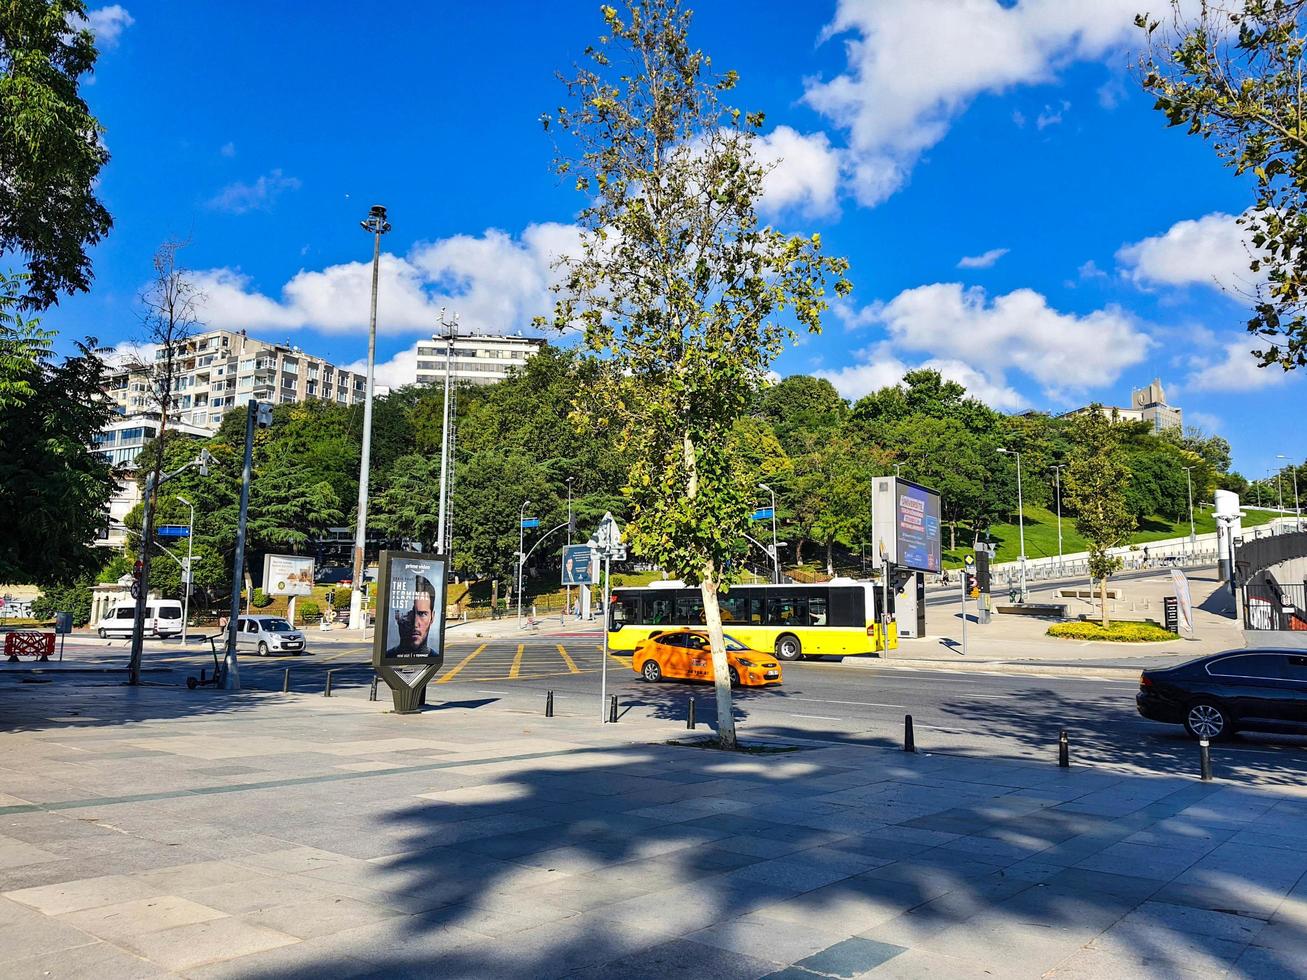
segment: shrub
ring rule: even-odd
[[[301,600],[296,603],[296,613],[302,622],[309,622],[318,619],[321,615],[321,610],[319,605],[316,601],[310,600]]]
[[[50,621],[58,610],[72,613],[73,625],[77,627],[85,626],[89,622],[92,604],[91,580],[86,578],[73,583],[48,587],[32,603],[33,618]]]
[[[1142,622],[1115,622],[1105,629],[1099,622],[1083,621],[1053,624],[1046,632],[1047,636],[1069,639],[1117,642],[1154,642],[1178,639],[1178,635],[1152,623]]]
[[[352,589],[339,586],[336,586],[332,604],[333,609],[340,611],[346,611],[350,608],[351,594]]]
[[[265,593],[262,588],[256,588],[253,593],[252,602],[253,606],[261,609],[271,605],[273,598]]]

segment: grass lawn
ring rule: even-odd
[[[1024,509],[1026,554],[1028,558],[1055,557],[1058,553],[1058,531],[1056,514],[1046,509],[1027,505]],[[1172,523],[1157,516],[1142,521],[1131,541],[1141,545],[1151,541],[1187,536],[1189,532],[1188,520]],[[996,562],[1016,561],[1020,553],[1019,529],[1016,523],[991,525],[990,534],[997,546]],[[972,531],[959,526],[958,535],[958,549],[944,552],[944,565],[951,568],[960,567],[971,548]],[[1087,550],[1085,542],[1075,531],[1073,518],[1063,515],[1063,552],[1068,554]],[[1276,512],[1245,508],[1244,529],[1265,524],[1276,516]],[[1209,512],[1195,512],[1195,530],[1199,535],[1216,531],[1216,522]],[[947,543],[948,528],[943,531]]]

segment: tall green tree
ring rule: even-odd
[[[1130,473],[1121,444],[1122,432],[1119,425],[1103,413],[1101,405],[1096,404],[1074,418],[1073,429],[1074,448],[1070,457],[1064,492],[1066,501],[1076,515],[1075,528],[1088,544],[1090,576],[1099,581],[1101,593],[1101,620],[1104,626],[1109,625],[1107,590],[1110,576],[1122,567],[1122,558],[1109,554],[1109,550],[1126,544],[1137,523],[1127,504],[1126,489]]]
[[[101,139],[103,129],[78,92],[81,79],[93,70],[97,55],[92,33],[86,29],[86,4],[80,0],[4,0],[0,5],[0,253],[13,252],[25,256],[28,275],[23,305],[43,309],[56,303],[60,293],[87,291],[91,278],[91,262],[86,250],[110,232],[111,217],[96,195],[98,176],[110,157]]]
[[[32,375],[38,363],[52,354],[51,344],[56,332],[42,329],[38,320],[24,317],[19,307],[19,286],[27,277],[0,273],[0,408],[20,404],[33,394]]]
[[[1303,124],[1307,103],[1303,82],[1305,39],[1302,23],[1305,0],[1234,0],[1229,4],[1202,3],[1191,16],[1192,5],[1172,0],[1175,30],[1158,32],[1162,22],[1141,14],[1135,21],[1147,37],[1148,49],[1141,66],[1143,87],[1156,97],[1155,106],[1173,126],[1181,126],[1210,144],[1218,157],[1238,175],[1252,174],[1253,200],[1238,220],[1250,245],[1249,266],[1253,310],[1246,329],[1261,342],[1251,353],[1263,367],[1298,368],[1307,364],[1307,129]]]
[[[757,399],[757,412],[770,423],[786,453],[798,454],[810,451],[842,429],[850,413],[849,405],[828,380],[804,375],[794,375],[762,388]]]
[[[754,488],[743,486],[729,450],[731,428],[748,408],[773,359],[794,335],[794,326],[819,331],[829,279],[841,295],[849,291],[844,260],[823,256],[819,237],[790,236],[760,224],[757,213],[766,169],[753,155],[753,142],[764,117],[725,107],[719,99],[737,84],[735,72],[713,77],[709,58],[689,42],[690,12],[677,0],[632,2],[624,15],[603,6],[605,33],[567,84],[569,103],[543,120],[562,140],[557,168],[586,196],[579,252],[563,260],[554,324],[561,329],[580,322],[588,349],[604,357],[610,370],[581,411],[586,422],[619,428],[632,460],[627,492],[631,501],[630,536],[637,552],[700,588],[712,652],[720,743],[728,749],[737,745],[717,592],[729,585],[748,523]]]

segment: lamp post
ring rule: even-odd
[[[1063,532],[1061,506],[1061,493],[1060,472],[1067,464],[1057,464],[1052,467],[1055,474],[1056,491],[1057,513],[1058,543],[1058,575],[1062,575],[1063,559]]]
[[[452,322],[444,320],[443,309],[440,322],[446,331],[446,351],[444,385],[439,500],[439,527],[436,545],[436,551],[442,555],[446,553],[448,545],[446,540],[448,471],[450,459],[450,440],[449,435],[450,417],[450,396],[452,352],[458,318],[456,314]]]
[[[1189,541],[1190,543],[1190,552],[1191,558],[1196,549],[1196,531],[1194,517],[1192,487],[1192,479],[1191,472],[1194,466],[1181,467],[1186,471],[1188,505],[1191,530]]]
[[[573,516],[572,507],[572,496],[574,476],[569,476],[566,480],[568,494],[567,509],[567,544],[570,549],[572,543]],[[570,583],[565,583],[565,607],[562,621],[565,622],[566,613],[571,609],[570,590]],[[564,567],[566,567],[566,559],[567,553],[565,550]]]
[[[780,573],[777,537],[776,498],[774,490],[769,485],[760,483],[758,487],[769,493],[771,502],[772,546],[772,555],[774,568],[773,577],[774,584],[780,584]]]
[[[999,447],[996,452],[1006,455],[1010,454],[1016,457],[1018,501],[1019,537],[1020,552],[1019,557],[1020,589],[1020,600],[1024,605],[1028,596],[1026,574],[1026,555],[1024,545],[1024,516],[1021,469],[1021,455],[1019,451]]]
[[[1278,467],[1275,471],[1275,476],[1277,495],[1277,508],[1282,514],[1283,510],[1283,501],[1281,479],[1282,471],[1283,467]],[[1270,475],[1269,467],[1268,469],[1268,480]]]
[[[530,504],[529,499],[525,499],[521,506],[519,516],[519,536],[518,569],[517,612],[518,629],[522,629],[522,595],[524,564],[524,524],[526,507]]]
[[[1301,512],[1299,504],[1299,496],[1297,480],[1297,465],[1289,463],[1289,458],[1284,454],[1277,454],[1276,458],[1285,460],[1287,465],[1291,466],[1292,481],[1294,497],[1295,521],[1295,530],[1301,531]]]
[[[187,506],[190,513],[188,527],[188,546],[185,575],[185,586],[183,606],[182,645],[184,649],[187,641],[189,599],[192,589],[193,567],[193,534],[195,509],[193,504],[185,498],[178,496],[174,498]]]
[[[374,379],[380,246],[381,236],[391,230],[384,205],[373,205],[366,220],[360,222],[361,227],[374,237],[369,337],[358,499],[349,628],[357,630],[364,629],[363,606],[366,593],[365,570],[365,549]]]

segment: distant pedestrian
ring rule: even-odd
[[[1150,559],[1150,554],[1149,549],[1146,545],[1143,549],[1143,562],[1146,567],[1149,563]]]

